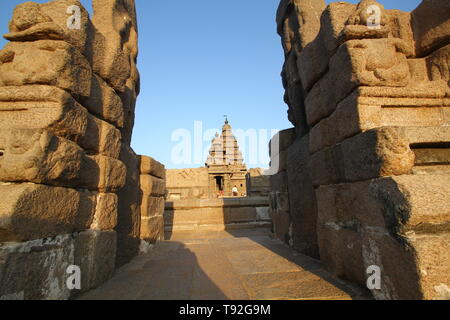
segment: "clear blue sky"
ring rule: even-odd
[[[135,126],[132,145],[137,153],[151,156],[164,163],[169,168],[196,167],[203,163],[172,163],[171,152],[178,142],[170,140],[174,131],[184,128],[194,133],[194,120],[202,121],[203,129],[220,128],[223,123],[223,115],[227,114],[233,128],[263,130],[282,129],[291,127],[286,115],[287,106],[283,103],[283,90],[279,73],[283,63],[283,55],[279,37],[276,33],[275,15],[279,0],[230,0],[226,1],[212,0],[136,0],[138,13],[140,49],[139,65],[142,81],[137,105]],[[0,0],[0,32],[4,35],[15,4],[26,2],[17,0]],[[419,4],[420,0],[379,0],[388,9],[399,9],[409,12]],[[267,159],[248,164],[252,167],[267,167]],[[90,0],[82,0],[83,5],[90,10]],[[204,140],[202,148],[208,148],[209,142]],[[269,136],[266,141],[259,141],[264,148],[268,142]],[[247,163],[249,150],[243,150]],[[0,43],[1,48],[7,42],[2,39]],[[347,1],[355,4],[360,1]]]

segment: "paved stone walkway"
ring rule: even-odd
[[[107,299],[181,300],[198,299],[220,300],[233,299],[247,300],[274,299],[358,299],[364,298],[357,290],[335,279],[326,272],[318,261],[294,252],[282,243],[269,238],[265,229],[255,229],[226,232],[186,233],[173,234],[170,241],[164,241],[149,253],[136,258],[129,264],[118,270],[114,278],[99,288],[81,296],[80,298],[100,300]]]

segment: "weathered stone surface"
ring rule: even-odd
[[[288,192],[287,174],[286,171],[285,171],[274,175],[270,176],[270,180],[271,188],[272,191],[287,192]]]
[[[74,97],[89,96],[91,87],[92,71],[88,62],[77,49],[62,41],[41,40],[33,42],[13,42],[9,43],[4,47],[3,51],[12,52],[12,61],[3,62],[0,66],[0,86],[14,86],[38,84],[45,84],[59,87],[72,93]]]
[[[414,30],[414,36],[416,43],[416,52],[417,56],[424,56],[441,47],[449,44],[450,38],[448,31],[450,27],[450,5],[447,1],[425,0],[411,13],[413,32]]]
[[[373,290],[374,296],[378,299],[442,299],[447,300],[449,290],[448,283],[448,272],[444,271],[449,269],[448,247],[449,233],[433,234],[413,234],[405,236],[402,242],[382,233],[369,233],[364,243],[363,251],[365,266],[376,265],[380,266],[382,271],[381,290]]]
[[[450,167],[448,164],[442,165],[437,164],[429,165],[425,164],[427,165],[419,165],[414,167],[412,171],[412,174],[419,174],[417,175],[424,174],[450,174]]]
[[[381,111],[381,107],[373,106],[366,106],[358,104],[358,98],[356,94],[352,94],[338,105],[335,111],[328,117],[323,119],[312,128],[309,135],[310,139],[309,145],[311,154],[318,152],[326,147],[330,147],[358,133],[363,131],[360,121],[364,121],[359,116],[359,110],[371,116],[373,112]],[[376,116],[372,118],[378,119]],[[365,111],[362,110],[364,107]]]
[[[288,148],[293,142],[296,136],[295,129],[291,128],[278,132],[271,140],[269,144],[269,151],[271,160],[270,164],[270,168],[267,174],[274,175],[284,171],[287,169],[287,152]]]
[[[354,228],[351,224],[341,226],[329,221],[324,223],[319,219],[317,228],[318,236],[318,240],[320,251],[320,258],[329,271],[339,277],[359,284],[365,287],[366,277],[366,273],[364,269],[364,262],[362,252],[362,244],[361,235]],[[319,201],[319,207],[322,205]]]
[[[82,97],[80,100],[85,107],[93,114],[114,125],[118,128],[123,128],[125,119],[124,112],[124,107],[120,98],[113,89],[106,84],[105,81],[98,76],[94,74],[91,82],[90,95],[87,97]]]
[[[116,158],[119,156],[121,134],[115,127],[93,116],[84,108],[80,105],[65,91],[54,87],[37,85],[35,86],[5,87],[0,87],[0,109],[2,112],[2,116],[0,120],[0,125],[4,128],[48,129],[58,136],[64,138],[74,141],[86,150],[95,153],[99,153]]]
[[[64,40],[64,31],[58,26],[52,22],[43,20],[42,21],[26,30],[18,31],[14,31],[4,35],[4,38],[11,41],[22,41],[47,40]],[[44,17],[36,17],[36,19],[48,19],[48,17]],[[23,9],[32,10],[30,7]],[[12,23],[17,22],[16,20]]]
[[[74,264],[74,245],[72,235],[63,235],[50,239],[41,239],[28,242],[18,243],[3,243],[0,247],[0,300],[45,300],[68,299],[71,293],[66,284],[68,275],[66,271],[69,266]]]
[[[272,216],[272,220],[274,225],[273,228],[273,233],[276,238],[282,241],[287,245],[292,246],[293,244],[293,235],[292,231],[293,225],[292,219],[288,212],[281,211]]]
[[[166,202],[164,215],[166,231],[195,230],[224,230],[227,228],[237,228],[240,226],[250,227],[268,224],[267,216],[258,208],[268,207],[268,201],[267,197],[249,197],[247,198],[225,199],[195,199],[175,200]]]
[[[105,42],[102,46],[95,49],[96,56],[93,65],[94,70],[116,90],[120,92],[125,92],[127,88],[134,91],[138,85],[139,77],[136,66],[136,58],[138,53],[137,46],[137,26],[135,5],[133,0],[94,0],[92,3],[94,12],[93,19],[93,23],[97,29],[105,38]],[[126,82],[131,79],[131,84]]]
[[[125,186],[127,173],[127,168],[123,162],[119,160],[112,158],[101,156],[95,156],[93,157],[98,165],[99,169],[98,190],[102,192],[114,192],[120,189]]]
[[[120,144],[122,137],[120,131],[110,124],[104,121],[98,120],[94,117],[95,121],[94,122],[96,126],[93,130],[95,135],[99,132],[98,147],[96,150],[99,154],[113,158],[119,158],[120,152]]]
[[[306,119],[305,100],[305,93],[301,82],[294,85],[287,87],[284,98],[289,107],[288,112],[288,120],[295,126],[296,136],[301,136],[309,132],[310,128],[308,124]]]
[[[162,215],[164,212],[165,202],[165,198],[163,197],[155,197],[144,193],[142,196],[141,212],[141,216],[144,217],[150,217],[158,215]]]
[[[411,24],[411,12],[405,12],[398,10],[393,10],[386,10],[388,13],[390,19],[388,20],[390,31],[390,35],[395,38],[399,38],[405,41],[407,45],[411,47],[411,51],[415,53],[415,44],[414,37]]]
[[[311,177],[309,147],[309,136],[307,135],[298,139],[289,147],[288,156],[288,163],[287,172],[288,182],[290,215],[293,222],[293,247],[303,253],[315,258],[319,257],[316,228],[317,216],[317,206],[316,199]]]
[[[172,200],[176,200],[193,198],[200,199],[207,199],[209,196],[209,187],[199,187],[191,189],[191,188],[182,187],[180,188],[173,188],[167,189],[167,198],[169,201]]]
[[[375,0],[362,0],[356,7],[355,11],[351,14],[346,23],[346,25],[339,36],[341,41],[346,41],[354,39],[398,38],[406,41],[407,47],[408,45],[413,53],[414,49],[414,40],[411,25],[411,18],[410,13],[397,10],[386,10],[382,4]],[[379,13],[380,14],[379,21],[377,21],[375,15]]]
[[[79,234],[75,239],[74,258],[74,264],[80,267],[81,271],[81,291],[76,290],[73,294],[84,292],[97,287],[113,276],[115,266],[117,239],[116,232],[112,231],[95,231],[89,230]]]
[[[65,139],[56,137],[50,132],[37,129],[1,129],[0,134],[0,149],[2,153],[0,160],[0,180],[6,182],[20,182],[25,181],[61,185],[76,186],[80,181],[84,164],[89,165],[89,161],[81,148],[73,142]]]
[[[166,178],[165,169],[164,165],[150,157],[144,156],[139,156],[140,164],[140,170],[141,174],[146,174],[159,178],[164,179]]]
[[[321,258],[330,270],[342,277],[365,284],[364,274],[365,269],[372,265],[378,265],[382,271],[382,290],[373,292],[376,298],[385,299],[430,299],[439,296],[433,289],[443,281],[449,281],[439,275],[439,271],[448,266],[448,255],[445,250],[437,252],[430,249],[430,242],[438,243],[447,239],[450,226],[450,217],[447,211],[448,201],[444,200],[449,192],[450,175],[436,175],[424,176],[407,175],[391,178],[383,178],[365,182],[325,186],[316,190],[319,208],[318,231]],[[424,239],[420,244],[417,239]],[[432,270],[428,274],[425,270]]]
[[[337,40],[347,21],[350,16],[354,11],[356,7],[355,5],[343,2],[333,2],[325,9],[321,17],[320,30],[316,40],[311,43],[299,54],[297,64],[301,81],[306,92],[309,92],[312,87],[326,72],[329,65],[331,56],[335,53],[340,43]]]
[[[119,160],[102,156],[87,156],[79,146],[68,140],[54,136],[51,132],[36,129],[22,130],[15,129],[11,130],[3,129],[0,139],[0,149],[2,153],[0,157],[0,180],[7,182],[24,182],[22,181],[60,186],[85,188],[91,190],[116,190],[124,185],[126,170],[124,166]]]
[[[408,245],[407,239],[396,239],[388,234],[376,229],[372,231],[369,229],[363,243],[363,249],[364,267],[375,266],[379,266],[382,271],[381,278],[381,290],[371,290],[374,297],[379,300],[413,300],[424,299],[419,270],[417,268],[417,257],[414,253],[414,248]]]
[[[261,168],[252,168],[248,170],[247,177],[247,196],[267,196],[270,191],[270,177],[264,174],[264,170]]]
[[[380,25],[380,29],[369,29],[366,25],[354,24],[350,24],[345,26],[340,35],[340,40],[341,42],[358,39],[371,39],[384,38],[388,38],[390,30],[388,26]],[[351,16],[346,23],[350,23]],[[366,15],[365,11],[361,11],[365,13]],[[366,19],[366,17],[363,18]]]
[[[93,0],[96,26],[89,20],[89,15],[78,0],[59,0],[43,4],[28,2],[17,7],[10,23],[10,31],[5,37],[11,41],[0,52],[0,127],[0,192],[5,198],[0,207],[0,299],[20,298],[24,299],[65,299],[71,296],[65,284],[67,266],[75,264],[82,267],[82,290],[88,290],[99,285],[111,276],[115,266],[123,264],[138,253],[140,241],[140,196],[138,159],[129,146],[133,127],[135,102],[139,91],[139,75],[136,67],[137,49],[137,26],[134,0]],[[78,9],[81,14],[80,28],[72,28],[67,24]],[[1,242],[34,241],[9,246]]]
[[[413,149],[415,156],[415,165],[436,164],[446,164],[450,163],[450,148],[428,148],[424,147],[426,148],[421,148]]]
[[[89,15],[78,0],[52,1],[45,4],[26,3],[17,7],[10,25],[10,33],[5,36],[8,40],[26,42],[26,44],[11,44],[4,49],[15,56],[7,62],[14,62],[16,54],[14,48],[22,54],[37,54],[29,48],[20,48],[25,45],[45,49],[38,57],[42,56],[42,61],[46,61],[45,54],[52,55],[52,62],[60,62],[52,65],[56,74],[60,73],[67,78],[62,79],[58,78],[52,80],[51,73],[46,73],[39,78],[27,77],[27,73],[35,76],[33,70],[27,65],[22,67],[24,74],[19,77],[16,72],[14,79],[7,81],[17,85],[17,82],[32,83],[46,83],[59,86],[65,89],[69,89],[90,111],[108,121],[122,128],[124,124],[124,113],[121,99],[104,82],[101,78],[94,74],[91,80],[83,69],[91,69],[86,67],[86,63],[92,63],[95,56],[93,44],[101,48],[104,44],[104,37],[95,30],[89,19]],[[80,9],[80,29],[72,29],[67,27],[69,17],[66,12],[73,4]],[[78,83],[84,86],[81,90],[72,86],[70,79],[73,74]],[[55,49],[47,50],[54,47],[70,55],[75,52],[74,58],[70,60]],[[60,41],[39,41],[38,40],[64,40],[65,44]],[[78,56],[81,52],[87,61]],[[16,64],[20,65],[23,61],[19,59]],[[61,65],[68,65],[62,69]],[[80,79],[79,75],[85,75]],[[39,63],[34,63],[38,67]]]
[[[196,199],[192,198],[166,202],[165,208],[170,210],[173,209],[194,209],[199,208],[232,207],[262,207],[268,205],[268,201],[267,197],[247,197],[243,198],[235,198],[201,199]]]
[[[281,151],[285,151],[288,150],[289,146],[294,142],[296,136],[295,133],[295,129],[293,128],[289,128],[291,129],[287,129],[279,131],[272,139],[270,144],[269,145],[269,153],[274,156],[278,155]]]
[[[313,126],[321,119],[331,114],[337,108],[337,103],[341,101],[353,91],[357,87],[362,85],[369,86],[380,86],[403,87],[409,83],[410,78],[409,67],[407,61],[406,56],[411,55],[408,48],[402,40],[393,38],[391,39],[368,39],[347,41],[344,45],[340,46],[337,52],[330,60],[330,69],[322,79],[316,83],[307,96],[305,101],[307,120],[309,125]],[[333,91],[328,89],[333,87]]]
[[[426,127],[447,127],[450,123],[450,118],[448,115],[450,111],[450,101],[444,98],[440,98],[433,94],[433,90],[428,91],[429,97],[406,99],[399,96],[395,97],[372,97],[368,98],[360,96],[362,91],[358,90],[342,101],[330,116],[322,120],[312,128],[310,136],[310,151],[313,153],[335,144],[341,142],[347,138],[364,131],[383,126]],[[440,89],[442,83],[437,81],[429,83]],[[410,95],[414,92],[410,90]]]
[[[442,81],[447,83],[446,89],[448,90],[448,82],[450,79],[450,72],[448,67],[450,58],[450,44],[436,50],[431,54],[425,58],[425,59],[430,80],[435,81]],[[447,97],[449,96],[447,93]]]
[[[450,233],[446,233],[427,235],[421,235],[419,234],[411,236],[407,239],[410,241],[416,252],[418,257],[418,267],[420,271],[422,288],[425,299],[448,300],[450,299],[450,276],[448,272],[450,268]]]
[[[297,54],[294,52],[290,52],[287,56],[285,62],[283,66],[282,72],[281,74],[283,82],[283,85],[285,89],[289,87],[291,87],[301,82],[301,80],[299,76],[299,72],[296,61],[297,61]]]
[[[450,201],[447,196],[450,191],[450,175],[433,175],[425,176],[411,175],[409,176],[401,176],[392,178],[397,184],[399,189],[403,192],[408,203],[408,207],[409,211],[407,215],[399,215],[398,218],[402,224],[398,231],[405,235],[408,231],[413,231],[417,233],[426,233],[447,232],[450,227],[450,214],[447,209]],[[372,190],[378,192],[378,197],[382,198],[387,196],[384,191],[379,191],[382,189],[378,187]]]
[[[204,199],[209,197],[209,191],[208,168],[190,168],[188,169],[174,169],[166,170],[166,179],[167,197],[168,201],[172,200],[187,199],[191,198]]]
[[[283,150],[276,154],[271,156],[270,169],[269,173],[272,174],[276,174],[287,170],[287,158],[288,154],[287,150]]]
[[[223,208],[219,207],[214,208],[201,208],[191,209],[193,208],[179,209],[171,210],[166,208],[164,215],[165,227],[167,231],[188,230],[195,230],[199,228],[199,226],[219,226],[223,231],[225,227],[224,224],[224,219]]]
[[[153,243],[164,239],[164,219],[162,215],[157,216],[147,217],[143,217],[141,221],[141,232],[140,237],[144,240]]]
[[[9,24],[9,32],[18,32],[26,30],[37,25],[51,22],[51,18],[43,13],[40,9],[40,5],[36,3],[32,2],[28,2],[19,5],[14,9],[13,16]],[[37,40],[36,38],[32,40]]]
[[[229,223],[233,223],[252,222],[257,220],[257,211],[256,207],[235,207],[229,208],[225,207],[223,210],[224,220],[225,224]]]
[[[329,66],[332,66],[331,58],[336,52],[339,46],[344,42],[349,40],[360,39],[393,38],[402,39],[404,46],[408,48],[408,53],[413,54],[413,38],[410,23],[410,18],[409,13],[404,13],[397,10],[384,10],[383,6],[375,1],[363,1],[357,6],[343,2],[335,2],[330,4],[324,11],[321,17],[320,31],[316,39],[307,46],[298,56],[298,66],[299,74],[305,90],[309,92],[314,84],[326,73]],[[368,16],[367,11],[368,6],[376,4],[381,10],[381,22],[380,29],[369,29],[367,26],[367,20]]]
[[[118,198],[116,194],[110,193],[99,193],[97,197],[97,202],[95,214],[92,224],[90,229],[95,230],[103,231],[112,230],[117,226],[118,208]]]
[[[118,212],[118,223],[115,229],[117,233],[117,249],[116,268],[127,263],[135,256],[139,253],[140,241],[140,228],[141,214],[140,210],[141,198],[141,192],[139,186],[139,164],[138,157],[130,147],[122,144],[120,159],[126,166],[126,182],[124,187],[117,192],[119,201]]]
[[[140,178],[140,184],[142,191],[146,194],[153,196],[164,196],[166,191],[165,186],[165,180],[148,175],[142,175],[141,173]]]
[[[289,193],[287,192],[276,192],[275,195],[276,204],[276,208],[274,208],[278,211],[286,212],[290,212],[290,206]]]
[[[270,212],[273,222],[272,231],[277,238],[292,246],[301,242],[300,250],[314,244],[313,239],[304,237],[317,229],[321,260],[338,276],[366,287],[367,267],[380,266],[382,274],[382,289],[371,291],[376,299],[442,299],[450,296],[450,289],[445,270],[449,268],[449,256],[444,242],[448,241],[449,227],[448,204],[450,164],[449,151],[450,135],[449,38],[446,32],[450,19],[447,1],[424,0],[412,13],[386,9],[376,0],[362,0],[356,5],[339,2],[331,3],[321,14],[319,34],[305,45],[302,38],[302,21],[292,1],[281,1],[277,15],[277,26],[285,53],[282,80],[285,91],[284,100],[289,107],[288,118],[295,126],[297,141],[290,146],[288,158],[272,155],[271,162],[278,161],[274,167],[288,170],[271,177]],[[301,213],[310,210],[315,186],[319,215],[316,229],[314,219],[303,222]],[[372,6],[376,6],[380,14],[379,26],[370,27],[376,12]],[[287,211],[279,206],[281,194],[290,201]],[[308,142],[300,139],[309,133],[309,149],[304,147]],[[318,8],[302,8],[312,15]],[[312,178],[312,185],[308,185],[308,177]]]
[[[166,171],[166,182],[168,188],[185,187],[205,186],[205,187],[209,186],[208,177],[207,172],[208,172],[207,168],[202,167],[202,168],[177,169],[170,169]]]
[[[124,127],[121,129],[123,142],[129,145],[131,144],[132,132],[134,125],[135,119],[135,115],[136,101],[139,89],[139,80],[135,81],[130,79],[127,82],[127,87],[125,93],[120,94],[124,107],[125,118]],[[135,82],[137,82],[136,87],[133,87]]]
[[[266,222],[270,222],[270,211],[268,206],[263,206],[265,207],[256,207],[256,215],[257,221]]]
[[[316,38],[320,28],[320,18],[321,14],[325,8],[325,1],[309,0],[285,0],[281,1],[277,11],[277,18],[278,32],[283,39],[283,44],[286,53],[296,46],[295,51],[300,51],[307,45]]]
[[[372,6],[377,6],[379,10],[380,16],[380,22],[379,20],[380,27],[386,26],[390,17],[388,13],[382,4],[375,0],[361,0],[356,7],[354,11],[347,20],[346,25],[359,25],[367,27],[372,22],[371,19],[374,12],[369,8]]]
[[[95,28],[88,19],[88,14],[78,1],[67,0],[34,7],[34,15],[44,17],[38,19],[27,15],[25,23],[20,16],[24,10],[31,10],[27,6],[18,13],[16,21],[12,23],[13,32],[7,36],[11,39],[23,41],[35,40],[39,41],[8,44],[2,55],[8,59],[0,59],[5,64],[0,67],[3,71],[10,71],[0,83],[12,85],[43,83],[58,86],[71,92],[78,99],[82,100],[92,112],[113,123],[123,130],[124,140],[130,143],[134,119],[135,100],[139,92],[139,75],[136,67],[137,47],[137,27],[134,1],[119,2],[111,0],[106,1],[98,0],[93,2]],[[117,97],[107,88],[101,87],[105,100],[103,106],[98,105],[98,79],[92,78],[91,63],[93,70],[103,78],[114,89],[119,92],[123,110],[117,109]],[[66,26],[68,17],[66,11],[73,3],[81,8],[81,30],[71,30]],[[27,54],[32,54],[37,61],[31,66],[37,68],[41,65],[50,65],[54,68],[45,73],[34,72],[22,63],[29,58]],[[17,32],[15,24],[25,30]],[[56,39],[65,41],[39,40],[40,39]],[[51,56],[52,64],[48,64]]]
[[[288,177],[286,171],[283,171],[270,176],[270,183],[271,191],[269,194],[269,215],[272,221],[272,233],[275,237],[288,244],[291,244],[291,232],[292,220],[289,213],[290,209],[288,186]]]
[[[134,0],[94,0],[92,4],[94,10],[93,23],[101,36],[95,39],[95,47],[93,51],[93,58],[92,69],[102,78],[119,94],[123,104],[125,117],[122,132],[123,142],[130,145],[134,120],[136,100],[140,90],[140,77],[136,66],[138,53],[137,36],[137,26],[135,5]]]
[[[52,237],[62,234],[66,234],[86,229],[91,225],[94,215],[96,200],[95,193],[79,190],[26,183],[18,184],[6,184],[4,183],[0,185],[1,193],[4,198],[0,205],[0,242],[23,241]]]
[[[79,1],[75,0],[59,0],[41,4],[27,2],[19,5],[15,8],[12,19],[9,25],[9,33],[5,35],[5,38],[11,41],[59,40],[63,40],[68,43],[74,46],[90,60],[92,57],[91,42],[95,37],[96,33],[89,18],[89,14]],[[74,5],[80,9],[80,28],[68,28],[67,25],[70,15],[68,14],[69,8]],[[72,10],[71,14],[76,14]]]
[[[445,208],[449,205],[447,200],[442,201],[449,190],[449,175],[433,175],[427,176],[405,175],[396,177],[380,178],[372,181],[325,186],[321,186],[316,191],[317,200],[319,205],[319,215],[328,222],[341,223],[351,222],[354,227],[358,225],[369,226],[386,229],[390,234],[406,234],[411,231],[419,233],[430,233],[446,231],[448,227],[449,215]]]
[[[432,82],[411,83],[406,87],[368,87],[364,86],[357,88],[356,92],[360,95],[362,104],[376,104],[371,101],[381,101],[382,104],[388,106],[396,106],[394,105],[405,106],[417,105],[426,106],[439,106],[439,104],[448,105],[448,100],[445,99],[447,95],[447,88],[444,81],[430,81]],[[403,100],[390,100],[393,98],[403,98]],[[408,59],[408,62],[417,61],[417,59]],[[442,99],[441,101],[435,99],[437,98]],[[420,72],[425,72],[424,70],[420,70]]]
[[[339,144],[318,152],[311,156],[311,174],[314,186],[351,181],[356,181],[365,180],[382,176],[397,175],[406,174],[410,173],[414,165],[414,154],[409,147],[410,143],[406,131],[401,128],[392,128],[388,127],[384,128],[370,130],[348,139]]]

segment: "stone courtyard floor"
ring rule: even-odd
[[[83,300],[125,299],[140,300],[251,300],[290,299],[298,300],[322,299],[361,299],[368,298],[360,290],[334,278],[327,272],[318,261],[297,253],[280,242],[269,238],[267,229],[253,229],[218,232],[189,232],[172,234],[170,241],[164,241],[147,254],[135,258],[132,262],[118,270],[113,278],[102,286],[79,297]]]

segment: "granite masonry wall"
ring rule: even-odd
[[[272,206],[275,234],[302,252],[321,259],[327,268],[338,276],[366,287],[369,266],[380,268],[381,288],[371,290],[376,299],[431,299],[450,298],[450,171],[450,92],[449,88],[450,22],[450,3],[446,1],[425,0],[411,13],[386,9],[375,0],[364,0],[356,5],[343,2],[334,2],[327,6],[322,0],[281,0],[277,15],[277,24],[285,54],[282,76],[289,119],[294,125],[294,138],[280,139],[291,145],[271,152],[272,164],[281,153],[285,168],[272,178]]]
[[[92,0],[94,15],[92,21],[80,2],[73,0],[57,0],[42,4],[27,2],[16,7],[5,38],[11,41],[0,51],[0,192],[2,199],[0,206],[0,299],[67,299],[97,286],[112,276],[116,267],[122,265],[138,254],[143,239],[154,241],[157,237],[148,233],[149,223],[141,229],[141,202],[140,173],[145,177],[154,174],[144,165],[139,170],[139,158],[130,147],[136,98],[139,93],[139,74],[136,66],[137,52],[137,26],[134,0]],[[72,265],[81,269],[81,290],[71,290],[67,285]],[[148,195],[149,185],[142,184],[143,195]],[[150,206],[142,219],[152,216]],[[156,228],[163,229],[160,217]]]

